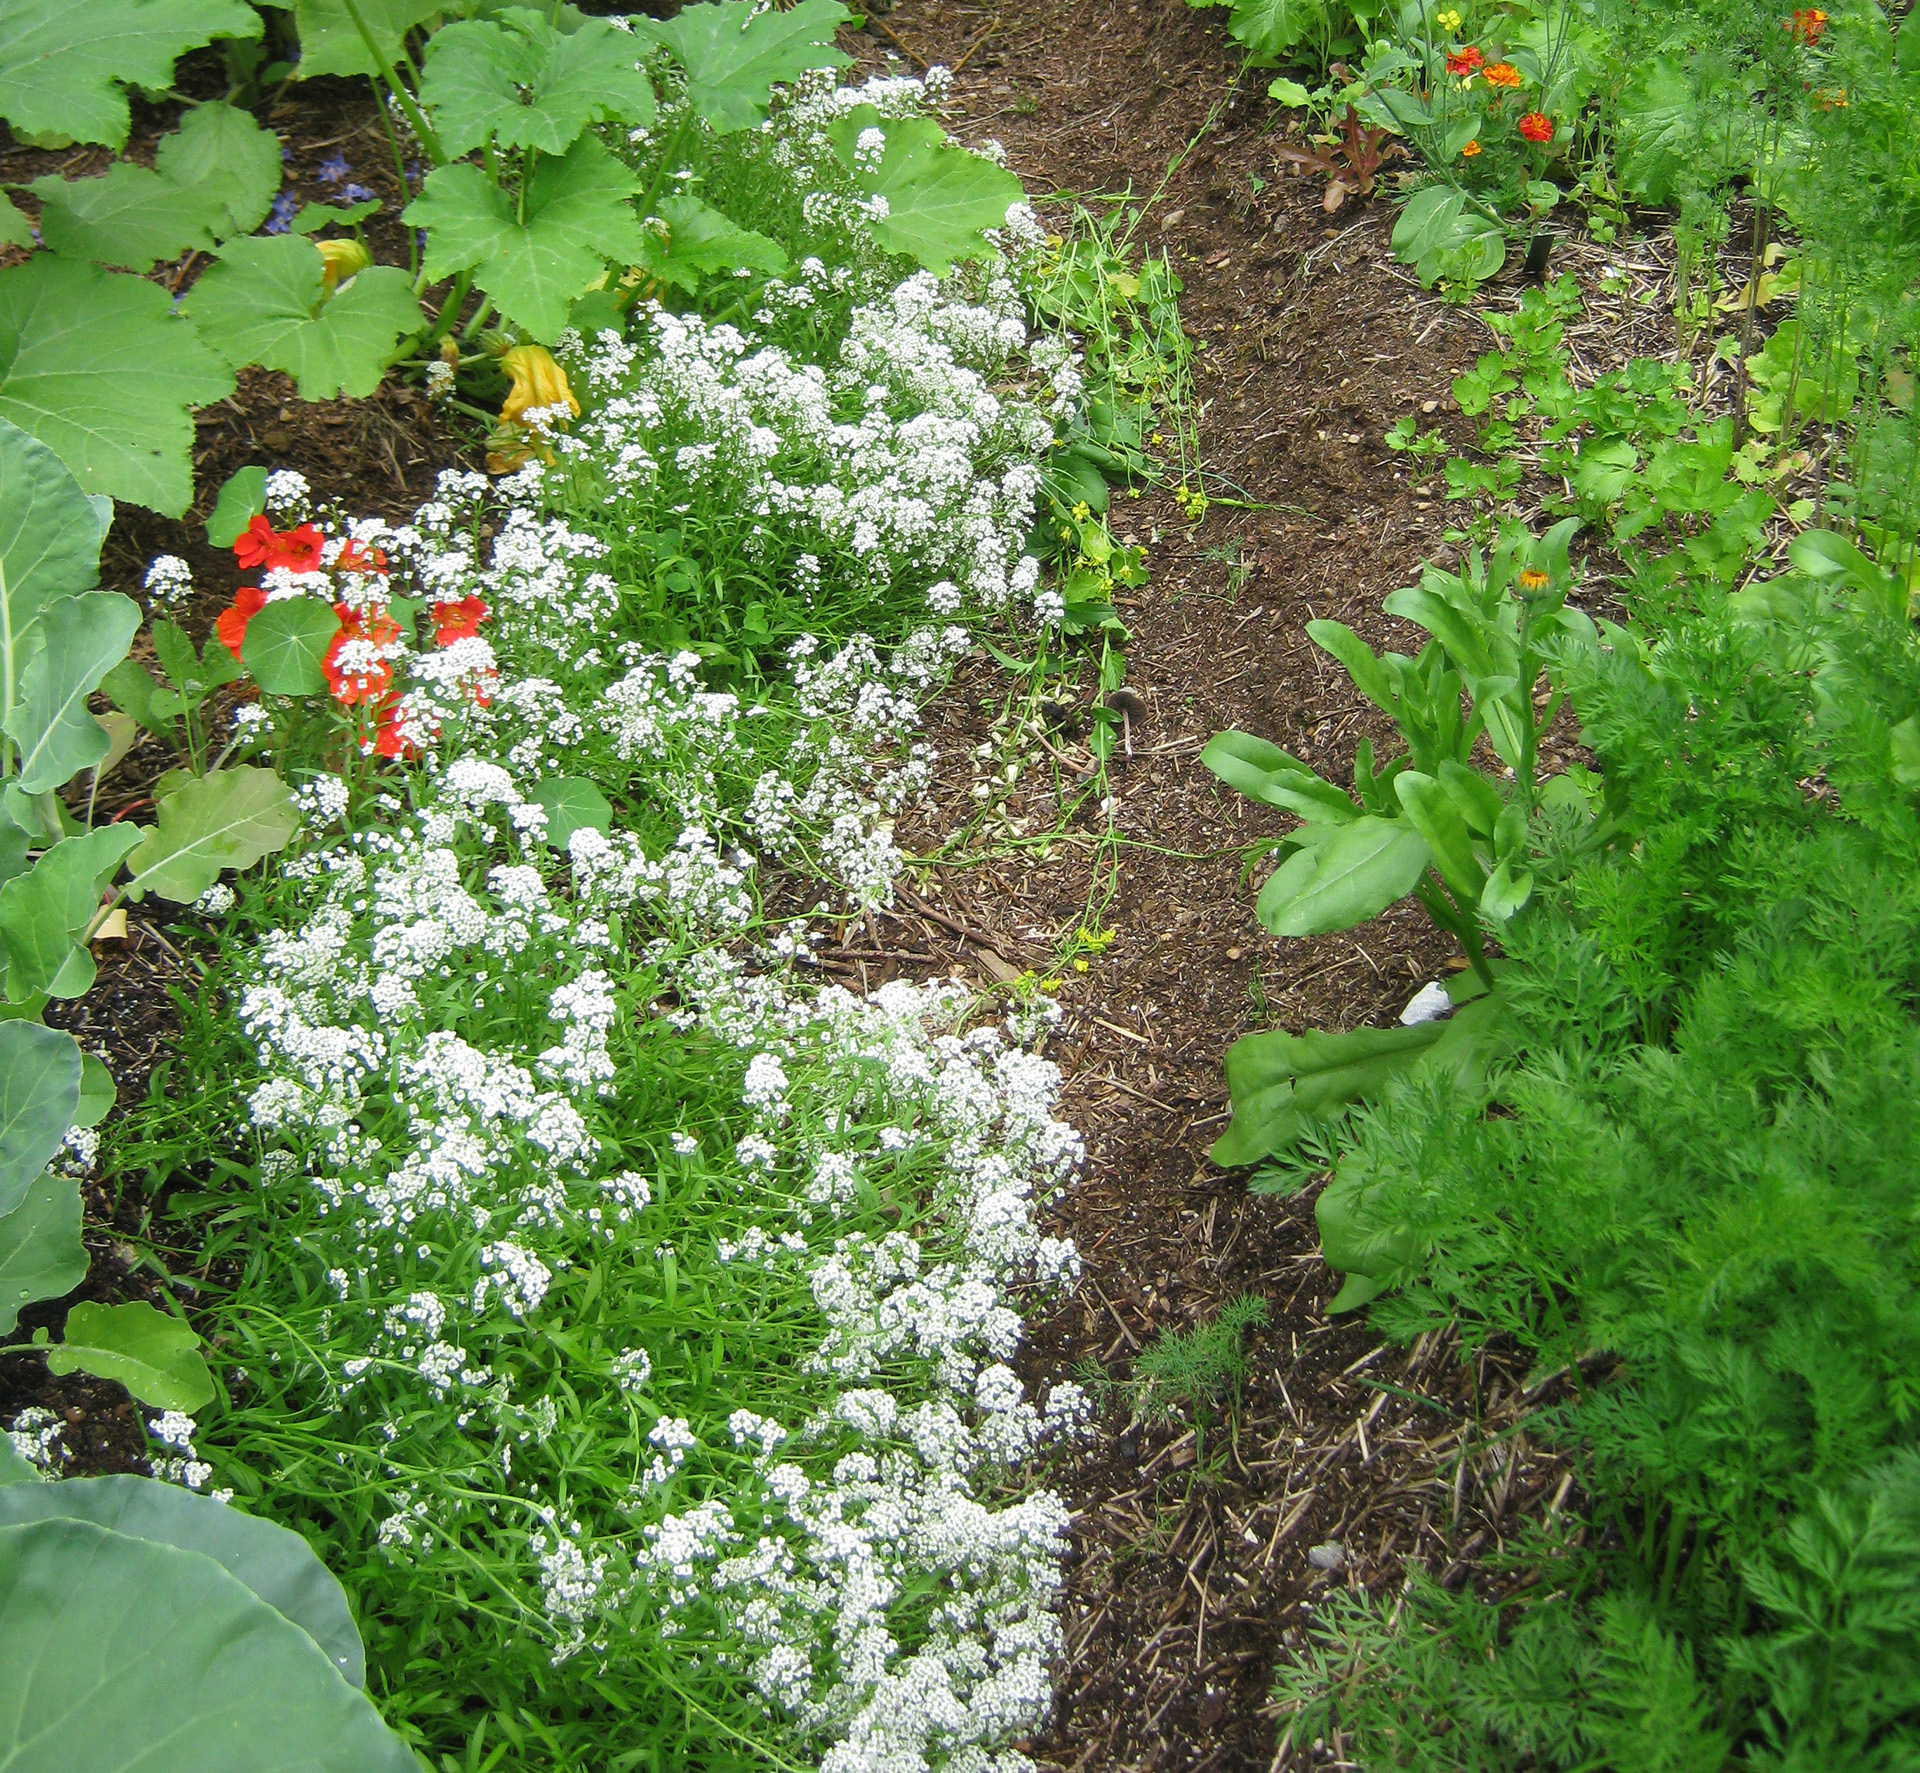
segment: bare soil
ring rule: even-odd
[[[1259,927],[1242,851],[1283,821],[1223,790],[1196,759],[1210,734],[1234,726],[1273,740],[1341,783],[1363,733],[1388,755],[1386,723],[1304,634],[1309,619],[1334,617],[1379,647],[1415,652],[1425,636],[1381,613],[1381,600],[1448,547],[1438,468],[1387,451],[1382,434],[1403,413],[1469,442],[1448,387],[1494,340],[1472,310],[1440,301],[1390,256],[1391,206],[1352,198],[1330,215],[1319,178],[1296,174],[1260,74],[1235,81],[1240,56],[1216,17],[1174,0],[1034,0],[1015,12],[952,0],[902,0],[855,39],[867,65],[958,69],[947,125],[973,146],[995,137],[1033,194],[1126,193],[1151,202],[1140,237],[1181,275],[1183,325],[1205,344],[1195,371],[1204,488],[1266,509],[1211,508],[1196,528],[1165,493],[1115,500],[1111,528],[1150,543],[1151,584],[1126,605],[1128,682],[1147,705],[1110,769],[1121,841],[1110,946],[1060,987],[1066,1018],[1049,1048],[1067,1072],[1063,1111],[1088,1137],[1089,1165],[1056,1211],[1087,1265],[1078,1295],[1033,1327],[1026,1365],[1034,1380],[1094,1370],[1122,1382],[1152,1336],[1207,1320],[1244,1292],[1266,1301],[1238,1409],[1142,1423],[1120,1390],[1091,1443],[1056,1475],[1075,1511],[1065,1666],[1054,1725],[1029,1751],[1055,1769],[1258,1769],[1315,1763],[1267,1703],[1274,1663],[1296,1650],[1330,1584],[1392,1592],[1415,1559],[1457,1584],[1527,1516],[1567,1504],[1569,1474],[1516,1430],[1524,1381],[1495,1353],[1468,1367],[1452,1343],[1389,1347],[1360,1320],[1326,1315],[1339,1279],[1319,1259],[1310,1198],[1254,1195],[1206,1155],[1227,1120],[1220,1056],[1233,1038],[1260,1030],[1391,1023],[1418,987],[1461,961],[1410,905],[1347,935],[1281,941]],[[883,929],[914,969],[959,963],[988,985],[1049,964],[1089,903],[1089,844],[1062,842],[1045,861],[1029,850],[945,861]],[[990,737],[1005,684],[985,665],[929,712],[947,768],[921,836],[930,841],[967,813],[965,755]],[[1008,809],[1044,828],[1056,804],[1040,774]]]

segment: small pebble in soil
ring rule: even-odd
[[[1309,1547],[1306,1558],[1315,1569],[1331,1573],[1344,1568],[1347,1558],[1343,1545],[1335,1540]]]

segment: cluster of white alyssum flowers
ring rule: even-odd
[[[771,863],[838,886],[854,906],[885,902],[900,864],[891,821],[929,782],[918,712],[984,616],[1046,608],[1026,545],[1056,418],[1079,394],[1069,356],[1028,338],[1017,281],[1037,230],[1016,204],[994,261],[899,279],[876,250],[797,260],[740,327],[647,307],[629,332],[562,342],[585,413],[507,481],[451,472],[407,525],[327,519],[339,549],[312,586],[275,583],[270,595],[335,595],[355,571],[378,606],[419,609],[435,640],[367,619],[394,697],[378,749],[392,794],[309,775],[301,834],[264,891],[247,888],[234,924],[267,918],[235,981],[244,1110],[273,1260],[252,1261],[230,1304],[249,1365],[229,1378],[234,1411],[260,1410],[258,1441],[205,1422],[183,1446],[197,1482],[268,1443],[351,1548],[362,1607],[446,1646],[484,1637],[489,1701],[511,1708],[515,1681],[588,1717],[620,1686],[623,1717],[699,1716],[782,1761],[813,1757],[835,1773],[1025,1767],[1009,1744],[1046,1718],[1065,1508],[1048,1492],[1008,1501],[1007,1474],[1086,1411],[1076,1386],[1025,1387],[1013,1371],[1026,1293],[1073,1283],[1079,1258],[1037,1222],[1082,1155],[1054,1111],[1056,1068],[991,1025],[958,983],[888,984],[865,997],[808,982],[806,930],[761,924],[758,881]],[[920,83],[806,81],[756,150],[825,189],[825,129],[857,105],[904,117],[925,101]],[[278,507],[305,512],[307,489],[282,476]],[[247,742],[280,742],[256,711]]]

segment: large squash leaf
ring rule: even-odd
[[[343,0],[296,0],[294,11],[301,52],[297,71],[303,80],[323,75],[378,76],[381,69]],[[445,9],[445,0],[355,0],[355,8],[381,56],[393,64],[407,31]]]
[[[183,306],[207,342],[219,349],[232,365],[257,364],[294,375],[303,400],[325,400],[341,394],[362,398],[376,389],[399,340],[419,327],[422,315],[407,273],[395,267],[371,266],[329,296],[324,285],[324,260],[312,241],[290,234],[233,240],[193,288]]]
[[[852,15],[836,0],[804,0],[786,12],[761,7],[759,0],[720,0],[716,3],[685,6],[668,20],[634,19],[634,28],[665,45],[688,73],[688,96],[696,113],[720,134],[758,125],[769,116],[771,86],[791,82],[810,69],[846,67],[852,59],[834,46],[835,31]]]
[[[46,246],[62,256],[139,270],[187,251],[212,251],[216,240],[254,228],[266,214],[281,178],[278,140],[236,107],[217,101],[189,110],[179,131],[162,139],[156,154],[158,170],[118,161],[100,176],[72,179],[48,175],[34,181],[31,188],[42,203],[40,226]]]
[[[837,119],[830,132],[836,153],[865,197],[884,199],[885,213],[870,224],[884,249],[912,257],[928,269],[944,273],[956,259],[981,256],[988,251],[980,230],[1002,226],[1008,207],[1022,197],[1020,181],[993,162],[950,144],[939,125],[928,119],[885,119],[872,106],[859,106]],[[859,151],[860,137],[877,128],[885,139],[879,158]]]
[[[493,19],[447,24],[430,39],[421,92],[444,150],[452,157],[467,154],[492,141],[504,148],[532,147],[549,154],[563,153],[590,124],[614,120],[643,125],[653,120],[656,104],[652,83],[639,63],[647,41],[596,17],[569,34],[555,29],[540,13],[518,6]]]
[[[571,302],[604,273],[610,262],[633,263],[641,257],[647,243],[628,199],[637,182],[633,174],[590,138],[583,138],[563,156],[542,158],[527,189],[524,222],[516,212],[515,200],[470,164],[435,169],[403,217],[410,225],[427,229],[426,272],[435,279],[469,269],[505,318],[543,342],[554,341],[567,324]]]
[[[1256,62],[1265,65],[1284,60],[1304,41],[1321,36],[1326,24],[1326,0],[1234,0],[1229,29],[1231,36],[1250,50]]]
[[[0,1763],[12,1773],[293,1773],[418,1773],[419,1764],[311,1637],[210,1556],[63,1517],[0,1528],[0,1614],[32,1653],[0,1658]]]
[[[787,256],[777,242],[755,231],[739,228],[723,214],[693,197],[665,198],[657,207],[668,232],[664,241],[649,229],[638,264],[660,283],[672,283],[692,293],[706,276],[743,267],[775,274],[787,268]]]
[[[250,113],[225,101],[212,101],[188,109],[175,132],[161,139],[156,150],[156,166],[161,174],[178,185],[199,190],[217,200],[225,212],[212,223],[216,239],[252,231],[266,218],[282,179],[281,149],[277,135],[259,125]]]
[[[179,516],[191,501],[192,408],[223,398],[235,387],[231,369],[203,343],[190,325],[172,314],[166,290],[142,277],[106,273],[49,255],[37,255],[25,264],[0,271],[0,415],[50,446],[86,489]]]
[[[125,85],[164,90],[172,84],[174,62],[182,53],[219,37],[258,37],[262,28],[258,13],[243,0],[61,0],[0,0],[0,115],[19,133],[124,146],[130,121]]]

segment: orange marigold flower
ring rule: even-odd
[[[1523,83],[1523,78],[1518,69],[1504,61],[1487,66],[1483,75],[1490,86],[1512,89],[1518,89]]]
[[[1553,138],[1556,129],[1553,121],[1543,113],[1531,112],[1519,119],[1518,131],[1525,139],[1538,144],[1549,143]]]
[[[1477,47],[1470,46],[1448,54],[1446,63],[1448,74],[1470,78],[1485,63],[1482,53]]]
[[[301,573],[314,571],[321,565],[323,540],[312,524],[303,524],[286,533],[275,532],[264,515],[256,515],[233,545],[237,563],[242,570],[283,568]]]
[[[257,587],[247,586],[239,588],[233,605],[219,616],[216,623],[216,636],[237,661],[241,656],[246,629],[250,619],[269,602],[265,591]]]
[[[1463,158],[1470,158],[1476,156],[1482,151],[1481,146],[1477,140],[1469,140],[1460,151]]]
[[[1783,25],[1797,41],[1808,46],[1818,45],[1829,21],[1828,15],[1819,8],[1794,9],[1789,20],[1783,21]]]
[[[1536,591],[1545,588],[1549,582],[1549,575],[1545,571],[1535,568],[1523,569],[1519,576],[1519,583],[1523,590]]]
[[[481,623],[489,619],[491,610],[478,595],[471,595],[461,600],[435,602],[431,611],[435,627],[437,645],[445,647],[458,640],[476,637]]]

